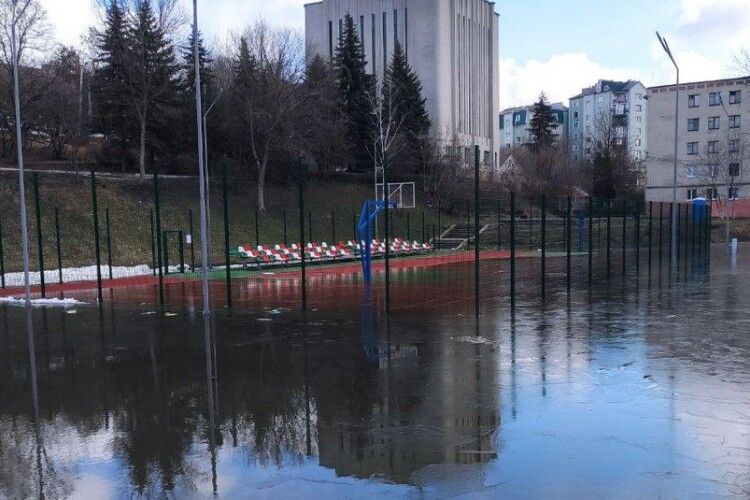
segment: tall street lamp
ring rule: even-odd
[[[658,40],[674,66],[676,70],[676,86],[675,109],[674,153],[673,176],[673,207],[671,219],[671,268],[672,272],[676,272],[677,268],[677,213],[678,207],[676,207],[677,201],[678,165],[678,142],[679,120],[679,98],[680,70],[669,46],[666,39],[660,35],[658,31],[656,33]]]
[[[208,274],[208,248],[206,190],[206,174],[204,162],[203,137],[203,111],[200,77],[200,69],[198,43],[198,19],[197,0],[193,0],[193,49],[195,73],[195,80],[194,84],[196,96],[197,137],[200,191],[201,255],[202,273],[203,313],[206,318],[210,313]]]

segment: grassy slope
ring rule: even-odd
[[[92,265],[95,260],[90,176],[39,174],[45,269],[57,268],[54,215],[54,208],[59,207],[62,238],[63,266]],[[149,210],[153,208],[153,185],[151,181],[141,184],[136,181],[98,177],[97,183],[102,259],[107,262],[105,210],[109,208],[112,231],[112,251],[115,266],[151,263],[150,222]],[[353,239],[353,214],[360,211],[364,200],[372,196],[369,185],[326,182],[312,182],[306,188],[305,232],[308,228],[311,211],[313,240],[331,242],[333,213],[336,219],[336,240]],[[298,195],[296,186],[269,186],[266,192],[267,212],[259,217],[260,244],[272,244],[284,242],[284,211],[287,211],[287,234],[290,243],[299,239],[299,222]],[[189,232],[188,213],[192,208],[194,216],[194,231],[199,232],[199,201],[197,181],[189,179],[160,179],[162,229]],[[2,223],[6,273],[21,269],[21,250],[18,217],[19,197],[16,173],[0,173],[0,219]],[[231,247],[244,243],[255,244],[255,217],[256,193],[253,185],[240,179],[230,179],[229,210]],[[219,181],[215,181],[212,193],[211,205],[213,253],[216,261],[222,260],[224,238],[222,193]],[[38,269],[37,237],[33,188],[30,175],[27,192],[31,246],[32,270]],[[422,209],[409,211],[411,239],[422,239]],[[402,237],[406,236],[406,211],[397,211],[394,218],[395,232]],[[428,208],[425,219],[428,225],[437,223],[437,214]],[[176,241],[172,240],[170,247],[171,261],[176,263],[177,249]],[[199,259],[199,243],[196,239],[196,259]],[[448,224],[448,216],[442,216],[443,226]],[[190,262],[190,252],[186,246],[186,261]]]

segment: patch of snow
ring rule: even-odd
[[[92,266],[69,268],[63,268],[63,282],[95,281],[97,278],[97,265]],[[114,279],[126,278],[149,275],[153,275],[153,269],[147,265],[141,265],[129,267],[124,266],[112,267],[112,273]],[[19,287],[24,286],[24,275],[21,271],[17,273],[7,273],[5,277],[7,287]],[[44,276],[46,284],[55,284],[59,282],[59,274],[57,269],[52,270],[45,270]],[[30,272],[30,284],[35,285],[40,284],[41,273],[37,272]],[[109,268],[105,265],[101,265],[101,274],[103,279],[109,279]],[[170,266],[170,272],[179,272],[179,266]]]
[[[452,337],[451,339],[457,342],[473,344],[494,345],[494,343],[488,339],[480,336],[479,337],[473,336],[463,336],[461,337]]]
[[[62,299],[53,298],[49,299],[32,299],[31,303],[32,307],[58,307],[67,308],[83,304],[84,303],[72,298]],[[4,298],[0,298],[0,304],[3,304],[15,306],[25,306],[25,298],[6,297]]]

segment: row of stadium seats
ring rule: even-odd
[[[301,261],[300,245],[296,244],[288,246],[281,244],[272,246],[260,246],[242,245],[231,251],[231,255],[246,264],[269,265],[295,264]],[[330,245],[325,242],[321,243],[307,243],[305,251],[305,260],[309,262],[330,262],[354,260],[361,256],[361,243],[352,240],[345,242],[340,242],[335,245]],[[390,242],[390,253],[394,256],[404,256],[427,253],[434,250],[429,243],[407,242],[400,239],[395,239]],[[374,258],[384,256],[386,248],[384,241],[373,240],[371,246],[371,253]]]

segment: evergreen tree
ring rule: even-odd
[[[124,168],[125,160],[125,151],[130,138],[128,93],[125,82],[126,78],[127,53],[128,47],[126,13],[119,0],[112,0],[106,11],[104,29],[96,35],[97,49],[97,67],[92,84],[92,92],[95,105],[95,120],[97,128],[107,134],[118,134],[122,147],[121,160]]]
[[[211,65],[213,62],[208,51],[205,47],[201,34],[199,32],[198,37],[198,54],[201,82],[203,89],[204,97],[212,95],[215,78]],[[181,54],[183,61],[184,85],[189,92],[194,95],[195,70],[194,57],[194,50],[195,42],[192,29],[190,36],[187,42],[181,49]]]
[[[374,97],[375,87],[373,78],[366,73],[366,62],[363,48],[352,17],[347,14],[344,21],[342,34],[335,52],[334,68],[339,89],[342,112],[347,131],[347,136],[350,146],[349,150],[355,162],[360,165],[368,165],[367,150],[371,147],[373,134],[372,111],[372,104]]]
[[[400,132],[404,141],[402,158],[410,163],[418,160],[422,145],[426,140],[431,126],[429,117],[426,107],[426,100],[422,95],[422,86],[417,75],[409,65],[404,51],[400,43],[396,42],[393,55],[385,75],[383,89],[383,99],[387,101],[392,100],[388,105],[392,106],[395,121],[400,124]]]
[[[548,104],[546,95],[543,92],[533,107],[533,118],[531,119],[529,131],[530,131],[533,143],[533,148],[537,150],[554,145],[556,137],[554,130],[556,125],[555,118],[552,107]]]
[[[141,179],[145,179],[146,169],[146,153],[147,145],[151,146],[151,155],[159,145],[160,135],[170,131],[164,120],[168,117],[167,111],[173,111],[177,105],[178,87],[177,77],[179,69],[171,43],[155,17],[150,0],[142,0],[137,7],[133,21],[129,27],[127,39],[130,49],[128,54],[126,70],[126,83],[135,114],[139,123],[139,167]]]

